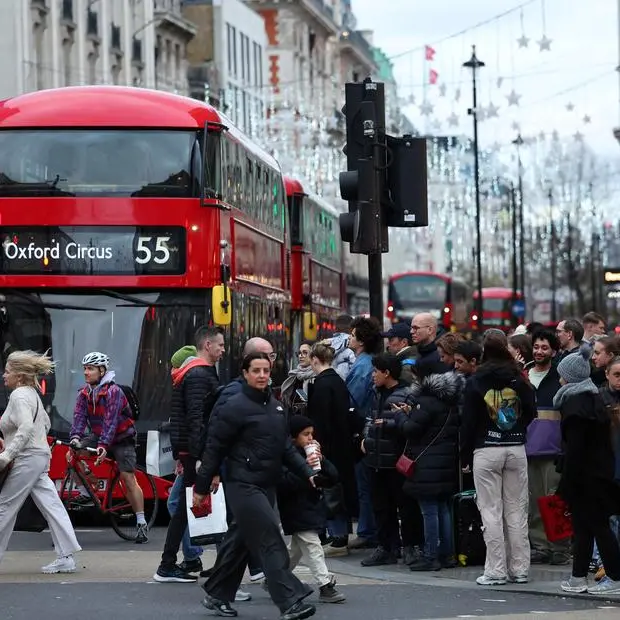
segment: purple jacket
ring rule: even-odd
[[[561,453],[561,431],[560,427],[561,421],[560,412],[553,407],[553,398],[560,387],[558,371],[553,364],[549,371],[535,390],[537,415],[527,429],[526,452],[528,457],[554,457]]]

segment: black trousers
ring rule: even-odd
[[[379,545],[387,550],[397,551],[401,545],[405,547],[414,546],[423,544],[423,524],[419,507],[416,502],[403,493],[404,477],[394,469],[371,470],[371,492],[373,508],[377,529],[377,537]],[[402,521],[399,525],[399,513]]]
[[[161,560],[161,567],[165,569],[172,569],[176,566],[178,552],[186,529],[188,524],[187,519],[187,512],[185,508],[185,494],[182,494],[178,508],[170,519]],[[183,479],[185,488],[194,486],[196,478],[196,461],[192,457],[186,456],[180,456],[179,459],[183,466]]]
[[[583,507],[578,504],[572,506],[572,516],[574,536],[573,547],[573,577],[587,577],[590,562],[592,557],[594,541],[596,542],[606,574],[609,578],[616,581],[620,580],[620,547],[612,531],[608,517],[604,514],[597,514],[596,507],[589,505]]]
[[[213,571],[203,587],[210,596],[226,602],[232,602],[242,580],[244,572],[251,554],[256,557],[265,575],[270,596],[281,612],[285,612],[296,603],[312,593],[312,589],[300,581],[291,571],[288,551],[280,530],[279,522],[275,509],[275,489],[266,490],[249,484],[229,482],[226,487],[228,501],[235,519],[228,531],[219,549]]]

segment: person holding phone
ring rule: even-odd
[[[310,362],[310,354],[313,342],[305,341],[300,346],[298,352],[298,365],[290,371],[281,388],[281,400],[291,411],[291,413],[305,413],[307,402],[308,387],[311,380],[315,377],[315,373]]]

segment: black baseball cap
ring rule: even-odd
[[[406,323],[402,322],[394,325],[387,331],[382,333],[383,338],[396,338],[407,339],[407,340],[411,338],[411,333],[410,326]]]

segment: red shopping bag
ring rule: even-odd
[[[557,495],[551,495],[538,498],[538,505],[546,535],[549,542],[557,542],[572,537],[573,533],[572,521],[570,511],[565,501]]]

